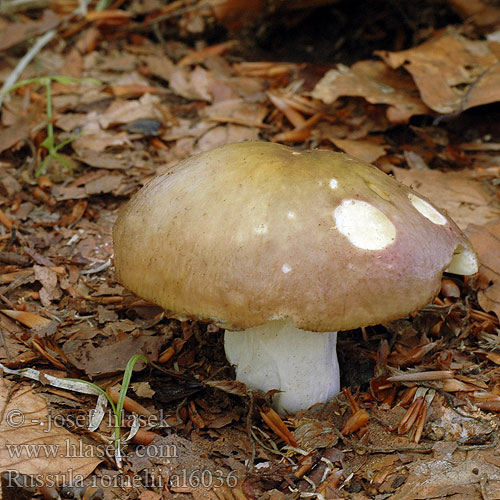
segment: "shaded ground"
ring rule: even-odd
[[[347,3],[327,4],[318,10],[288,11],[269,17],[262,8],[253,23],[232,34],[222,10],[189,1],[167,4],[128,2],[100,12],[90,9],[86,17],[71,13],[77,6],[61,2],[22,12],[16,8],[0,17],[0,80],[5,83],[34,41],[54,29],[53,39],[39,51],[17,81],[49,75],[68,77],[50,84],[53,118],[48,121],[45,82],[36,80],[4,94],[0,135],[0,301],[1,362],[5,371],[1,381],[0,470],[15,472],[3,476],[3,498],[31,498],[44,478],[46,498],[113,498],[152,500],[164,498],[274,499],[293,498],[500,499],[500,460],[498,455],[500,271],[499,141],[498,120],[500,50],[497,38],[500,15],[495,3],[425,2],[415,7],[376,1],[367,8],[347,7]],[[339,348],[346,390],[326,406],[283,419],[270,411],[265,395],[246,393],[225,360],[219,329],[203,324],[168,320],[160,309],[131,295],[116,282],[113,274],[111,228],[119,208],[143,184],[187,156],[231,141],[272,140],[300,148],[317,147],[343,151],[375,164],[446,209],[473,241],[483,265],[475,279],[445,278],[440,296],[424,310],[402,321],[341,335]],[[141,430],[123,445],[122,470],[117,465],[113,442],[113,419],[107,416],[89,431],[89,410],[96,407],[98,394],[83,394],[82,386],[59,382],[63,378],[91,380],[103,388],[119,390],[127,363],[134,354],[145,354],[149,364],[138,363],[129,388],[123,430],[134,426],[131,411],[141,414]],[[58,151],[64,160],[47,157],[51,121],[56,144],[72,139]],[[49,487],[53,478],[74,483],[66,489]],[[12,488],[12,476],[26,478],[26,487]]]
[[[340,63],[349,65],[363,59],[370,58],[375,47],[379,50],[404,50],[423,42],[431,31],[442,28],[448,25],[460,23],[460,17],[444,2],[431,1],[418,3],[377,1],[361,3],[342,1],[314,9],[309,9],[271,16],[241,33],[239,37],[243,44],[242,56],[247,60],[266,60],[314,63],[320,65]]]

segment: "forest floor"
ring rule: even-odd
[[[1,397],[0,454],[3,499],[45,498],[281,500],[303,498],[500,500],[500,329],[500,6],[484,0],[336,2],[323,0],[318,7],[299,8],[302,1],[278,2],[118,0],[104,9],[70,0],[24,2],[0,2],[0,329]],[[370,163],[415,189],[448,212],[473,243],[482,264],[476,277],[444,276],[442,290],[431,305],[403,320],[338,335],[344,391],[330,402],[285,418],[270,409],[268,396],[249,391],[234,381],[234,372],[225,359],[221,329],[208,324],[168,319],[160,308],[132,295],[117,282],[113,268],[112,226],[121,206],[144,184],[188,156],[228,143],[249,140],[273,141],[300,149],[319,148],[345,152]],[[116,455],[112,406],[95,385],[105,390],[119,410],[118,394],[127,392],[122,421],[121,458]]]

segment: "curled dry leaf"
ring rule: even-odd
[[[367,424],[370,418],[368,412],[364,409],[358,409],[354,414],[349,417],[347,421],[344,425],[341,431],[341,435],[347,435],[355,432],[360,429]]]
[[[392,405],[396,392],[396,388],[392,382],[388,380],[388,376],[378,376],[370,380],[370,393],[377,401]]]
[[[163,122],[163,116],[161,110],[162,107],[160,99],[158,96],[147,93],[137,100],[115,100],[104,113],[98,117],[99,123],[104,130],[113,125],[129,123],[139,119],[152,118],[156,118]]]
[[[212,102],[213,98],[213,88],[215,84],[215,79],[213,75],[206,70],[198,66],[192,71],[185,67],[176,67],[170,76],[169,84],[173,91],[177,94],[187,99],[194,100],[198,100]]]
[[[317,84],[310,95],[328,104],[335,102],[340,96],[357,96],[362,97],[372,104],[388,104],[387,117],[392,123],[403,123],[408,121],[411,116],[418,114],[429,114],[430,110],[421,100],[417,93],[417,89],[410,77],[399,71],[395,71],[382,62],[378,61],[362,61],[355,64],[350,68],[340,65],[335,69],[328,71]]]
[[[377,52],[391,68],[398,68],[402,66],[411,74],[419,90],[423,102],[433,110],[444,114],[462,111],[471,107],[500,100],[499,73],[495,68],[499,62],[496,55],[489,47],[487,41],[476,41],[468,40],[452,28],[437,33],[434,37],[417,47],[399,52],[391,52],[381,51]]]
[[[397,352],[390,354],[388,360],[391,365],[398,366],[405,366],[414,364],[421,360],[427,353],[431,351],[441,343],[437,342],[429,342],[425,344],[417,346],[405,352]]]

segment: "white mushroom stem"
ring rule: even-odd
[[[305,409],[316,403],[324,403],[340,391],[339,368],[336,351],[337,332],[311,332],[298,329],[288,320],[273,320],[261,326],[239,331],[226,331],[224,341],[226,355],[230,363],[236,366],[236,378],[252,389],[259,389],[265,392],[275,389],[281,391],[273,397],[273,406],[277,411],[294,413],[301,409]]]

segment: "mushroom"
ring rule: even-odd
[[[339,391],[339,368],[336,353],[336,332],[398,319],[429,304],[439,289],[443,271],[470,276],[478,271],[478,260],[470,243],[451,219],[432,205],[428,200],[369,164],[340,153],[323,150],[301,151],[273,143],[247,142],[222,146],[189,158],[146,184],[121,212],[114,227],[115,268],[119,282],[139,296],[163,307],[169,317],[209,321],[225,329],[225,349],[228,360],[236,366],[236,378],[251,388],[282,391],[274,396],[274,407],[280,411],[294,412],[319,402],[325,402]]]

